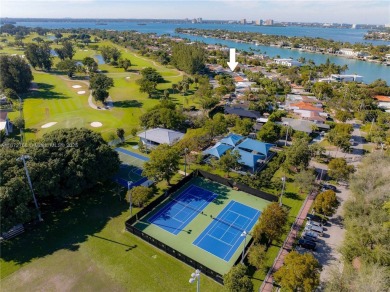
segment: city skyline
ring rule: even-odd
[[[270,19],[283,22],[308,22],[366,24],[390,24],[390,3],[383,1],[345,1],[341,2],[331,1],[281,1],[277,0],[267,1],[179,1],[138,1],[74,0],[1,0],[1,17],[20,18],[108,18],[169,19],[201,18],[205,19],[236,20],[245,19],[251,21]]]

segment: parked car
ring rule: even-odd
[[[308,224],[314,225],[319,227],[323,227],[323,224],[320,222],[314,220],[311,220],[307,221],[307,225]]]
[[[326,225],[327,223],[327,218],[312,214],[307,214],[306,219],[313,222],[313,221],[321,223],[322,225]]]
[[[314,243],[314,242],[303,239],[299,239],[298,244],[298,245],[307,249],[315,250],[316,248],[316,243]]]
[[[313,241],[317,241],[318,239],[318,234],[314,232],[310,231],[306,231],[302,233],[302,238],[306,238],[306,237],[311,239]]]
[[[315,225],[311,225],[309,221],[306,225],[305,230],[306,231],[312,231],[317,233],[321,236],[323,236],[323,228]]]
[[[302,236],[301,239],[302,239],[313,242],[314,243],[318,240],[312,237],[310,237],[306,235]]]
[[[337,188],[335,186],[327,184],[324,184],[322,187],[322,191],[331,190],[335,192],[337,191]]]

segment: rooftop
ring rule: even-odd
[[[150,129],[137,135],[139,138],[144,139],[160,144],[167,144],[171,145],[180,140],[184,135],[183,133],[176,131],[168,129],[160,128],[153,128],[155,129]]]
[[[373,97],[375,98],[375,99],[381,102],[390,102],[390,96],[377,95]]]

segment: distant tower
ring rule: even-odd
[[[245,25],[246,23],[246,19],[242,19],[241,18],[240,23]]]
[[[197,22],[200,23],[204,22],[203,21],[202,18],[197,18]]]

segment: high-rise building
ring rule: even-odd
[[[240,23],[245,25],[246,23],[246,19],[242,19],[241,18]]]
[[[265,19],[264,25],[273,25],[274,23],[275,22],[271,19],[267,19],[266,21]]]
[[[197,23],[202,23],[203,22],[202,18],[197,18]]]
[[[257,25],[261,25],[259,26],[263,25],[263,20],[259,19],[260,20],[256,20],[255,24]]]

